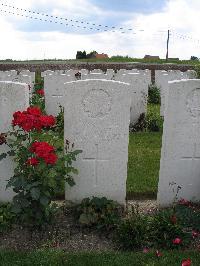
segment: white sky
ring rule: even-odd
[[[0,3],[13,5],[22,8],[26,8],[43,12],[59,16],[67,17],[87,21],[91,21],[95,23],[114,25],[118,21],[122,27],[144,29],[144,31],[136,31],[136,35],[130,34],[122,34],[118,32],[99,32],[79,30],[72,27],[56,26],[52,28],[52,24],[46,23],[41,21],[38,25],[33,20],[0,12],[0,31],[1,35],[0,44],[0,59],[4,59],[8,58],[25,60],[30,59],[57,58],[75,58],[76,50],[85,50],[88,52],[95,50],[101,53],[106,53],[110,56],[115,55],[128,55],[132,57],[144,57],[145,54],[158,55],[164,59],[166,52],[166,44],[167,28],[174,29],[170,38],[170,44],[169,57],[178,57],[182,59],[189,59],[191,55],[200,57],[200,41],[200,28],[199,24],[200,6],[200,0],[168,0],[160,10],[156,10],[152,13],[142,12],[130,12],[114,11],[110,9],[105,10],[93,4],[91,0],[40,0],[39,5],[37,0],[8,0],[6,1],[0,1]],[[193,37],[193,39],[178,37],[175,33],[186,36]],[[0,8],[9,12],[14,10],[1,6]]]

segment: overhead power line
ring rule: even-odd
[[[147,31],[147,29],[141,29],[137,26],[136,26],[133,28],[129,28],[105,25],[95,23],[91,22],[81,21],[83,20],[77,20],[66,18],[65,18],[58,16],[51,15],[49,14],[31,10],[20,8],[13,6],[1,3],[0,4],[4,7],[14,9],[14,11],[26,12],[33,15],[46,17],[57,20],[65,21],[69,22],[68,23],[64,25],[70,25],[73,27],[81,28],[86,29],[101,31],[107,32],[108,31],[124,33],[131,33],[135,34],[135,31],[142,32]],[[70,23],[76,23],[84,25],[85,23],[87,26],[88,27],[78,25],[68,24]],[[159,30],[156,32],[165,32],[168,30]],[[50,20],[49,22],[54,22]],[[43,21],[42,19],[39,20]],[[14,14],[16,13],[14,12],[13,12]],[[61,23],[60,23],[61,25],[63,24]],[[89,26],[90,24],[91,26],[91,27]]]
[[[114,32],[123,34],[127,34],[132,35],[139,34],[139,32],[145,32],[149,30],[147,29],[141,29],[137,26],[134,26],[134,28],[129,28],[105,25],[85,21],[81,20],[78,20],[51,15],[43,12],[34,11],[22,8],[20,8],[2,3],[0,3],[1,6],[4,7],[8,8],[8,10],[2,9],[0,9],[0,12],[19,16],[35,20],[57,24],[64,25],[62,26],[77,28],[91,31],[92,30],[96,31],[97,32]],[[180,39],[193,41],[199,44],[200,44],[200,40],[195,39],[190,36],[183,34],[178,33],[172,29],[170,29],[170,36],[173,35]],[[169,30],[168,29],[158,30],[157,29],[156,33],[152,33],[152,35],[156,35],[165,33]],[[9,10],[11,9],[12,11]]]

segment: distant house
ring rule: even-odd
[[[144,59],[160,59],[160,57],[158,56],[146,55],[145,54]]]
[[[101,54],[95,53],[97,54],[94,54],[92,58],[101,59],[105,59],[109,58],[108,55],[103,53]]]
[[[179,60],[179,58],[168,58],[168,60],[180,61]]]

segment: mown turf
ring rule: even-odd
[[[133,253],[81,253],[69,254],[62,251],[50,250],[42,250],[40,251],[36,251],[29,253],[25,253],[4,251],[0,251],[0,265],[3,266],[59,266],[112,266],[153,266],[181,266],[182,260],[189,258],[192,260],[192,266],[200,266],[200,253],[192,251],[188,252],[172,251],[167,251],[161,253],[163,254],[160,258],[156,257],[155,252],[144,254],[141,252]]]
[[[127,189],[127,193],[144,194],[149,195],[147,194],[152,194],[156,195],[157,189],[159,172],[160,160],[160,155],[162,136],[162,132],[140,132],[136,133],[131,133],[129,139],[129,153],[128,170]]]
[[[157,191],[159,173],[160,163],[160,157],[162,137],[162,125],[163,121],[160,117],[160,105],[156,104],[148,104],[148,114],[149,120],[156,119],[158,123],[161,130],[160,132],[140,132],[130,133],[129,140],[129,156],[128,167],[127,190],[127,194],[128,198],[139,196],[138,197],[144,196],[147,197],[156,197]]]

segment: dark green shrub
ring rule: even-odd
[[[150,234],[149,236],[150,242],[152,242],[153,246],[159,247],[162,248],[174,248],[186,246],[188,245],[191,239],[191,234],[185,231],[183,226],[177,217],[173,209],[166,209],[160,211],[152,217]],[[177,245],[173,243],[173,240],[177,238],[181,238],[181,243]]]
[[[11,204],[9,203],[0,203],[0,233],[9,228],[12,223],[14,219],[14,215],[11,211]]]
[[[59,135],[63,137],[64,133],[64,109],[61,105],[60,107],[59,105],[60,111],[56,118],[56,122],[57,122],[56,124],[55,131],[59,133]]]
[[[162,131],[163,125],[163,118],[161,117],[159,112],[155,111],[156,104],[154,107],[154,105],[150,105],[148,109],[148,112],[145,119],[146,121],[146,130],[155,132]]]
[[[120,247],[125,250],[129,250],[138,249],[148,245],[148,237],[149,225],[149,221],[148,217],[143,215],[139,214],[137,210],[133,209],[130,215],[123,219],[119,225],[116,232],[116,236],[115,238]]]
[[[137,122],[133,125],[134,124],[131,124],[129,130],[130,132],[134,132],[145,131],[147,126],[147,122],[146,120],[145,113],[142,113],[139,118]]]
[[[190,230],[194,230],[200,232],[200,210],[197,211],[196,207],[190,204],[188,205],[178,204],[175,206],[175,210],[177,218],[183,226],[192,229]]]
[[[77,205],[75,210],[76,216],[80,224],[86,226],[93,226],[98,229],[104,229],[109,230],[115,227],[116,223],[117,225],[121,216],[122,210],[122,209],[119,205],[119,204],[115,202],[104,197],[101,198],[95,197],[83,199],[83,201],[78,206]]]
[[[149,84],[148,95],[148,103],[156,104],[160,104],[161,103],[160,94],[160,90],[155,84],[151,84],[150,86]]]
[[[163,119],[160,115],[159,105],[151,104],[149,104],[148,107],[148,111],[146,115],[144,113],[140,115],[139,119],[138,120],[134,125],[130,125],[130,132],[148,131],[159,132],[157,131],[162,131],[163,125]]]

